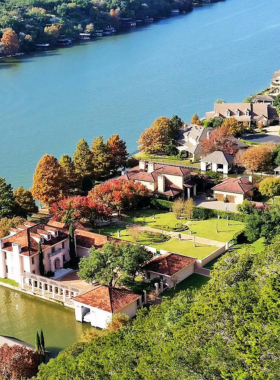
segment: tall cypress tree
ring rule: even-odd
[[[75,263],[76,259],[76,251],[75,247],[74,232],[73,224],[71,223],[69,227],[69,250],[70,258],[72,263]]]
[[[43,330],[41,330],[40,337],[41,350],[43,355],[45,355],[45,341],[44,337]]]
[[[38,330],[36,334],[35,348],[36,352],[40,352],[41,350],[41,344],[39,335]]]
[[[41,242],[39,242],[39,267],[40,275],[43,276],[45,272],[44,264],[43,262],[43,258],[44,258],[42,249]]]

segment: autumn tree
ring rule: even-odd
[[[259,184],[259,191],[260,191],[262,195],[272,196],[280,195],[280,178],[278,177],[266,177],[266,178],[262,180]]]
[[[17,216],[16,217],[10,218],[5,217],[1,219],[0,220],[0,238],[2,238],[9,235],[9,232],[11,228],[15,228],[19,225],[21,225],[25,223],[26,221],[24,218]]]
[[[36,213],[38,211],[38,207],[36,206],[35,201],[30,191],[23,188],[21,185],[18,189],[14,189],[14,197],[15,203],[18,207],[19,210],[18,213],[26,218],[28,216],[32,215],[32,213]]]
[[[8,55],[13,55],[17,53],[20,44],[17,36],[15,32],[11,29],[7,29],[4,33],[1,40],[5,47],[5,53]]]
[[[44,32],[49,40],[52,42],[53,42],[59,37],[60,31],[60,26],[58,25],[53,25],[47,26],[44,28]]]
[[[87,142],[83,139],[82,139],[78,142],[76,150],[73,157],[73,160],[76,174],[78,175],[81,181],[85,177],[92,178],[93,176],[93,160],[92,153],[89,147]]]
[[[69,190],[70,189],[74,189],[77,185],[77,176],[75,171],[75,167],[71,157],[70,156],[65,154],[66,155],[62,155],[59,162],[61,167],[63,170],[64,171],[65,183]]]
[[[243,128],[243,123],[238,122],[235,118],[231,117],[232,118],[225,119],[223,123],[223,125],[227,127],[230,134],[234,136],[239,135],[243,132],[244,126]]]
[[[32,196],[36,199],[40,201],[48,207],[50,207],[53,203],[58,201],[64,197],[67,193],[65,183],[64,171],[59,164],[58,160],[54,156],[46,154],[41,159],[38,164],[33,177],[33,185],[31,189]]]
[[[142,234],[142,229],[137,226],[130,226],[127,231],[127,232],[131,237],[133,241],[137,243],[139,240]]]
[[[120,313],[115,313],[117,314],[113,314],[112,320],[107,323],[106,329],[110,332],[114,332],[118,330],[123,327],[125,327],[131,323],[131,321],[128,315]]]
[[[91,148],[93,164],[93,176],[95,179],[99,179],[100,177],[108,172],[109,164],[110,164],[109,159],[107,148],[107,145],[103,142],[103,138],[104,137],[100,136],[96,138],[93,141]]]
[[[187,200],[186,200],[184,204],[184,211],[185,213],[187,218],[190,219],[194,216],[193,215],[195,204],[194,200],[191,198]]]
[[[197,114],[194,114],[192,118],[191,123],[192,124],[199,126],[202,126],[202,123]]]
[[[184,211],[184,203],[183,199],[180,198],[176,200],[172,203],[172,210],[177,220],[178,219],[179,219]]]
[[[275,149],[275,144],[271,143],[265,143],[259,145],[250,147],[244,152],[240,158],[241,162],[245,166],[247,171],[254,172],[258,171],[263,172],[270,169],[273,153]]]
[[[38,367],[40,363],[40,355],[32,350],[25,348],[27,347],[16,345],[10,346],[7,344],[5,344],[0,347],[0,378],[2,379],[13,380],[25,378],[31,378],[36,375],[38,371]]]
[[[7,217],[11,217],[15,215],[16,215],[15,199],[14,198],[12,187],[10,184],[7,184],[5,179],[4,178],[0,178],[0,218]]]
[[[148,128],[142,133],[138,142],[140,145],[139,150],[144,152],[149,153],[163,154],[166,146],[172,143],[173,139],[178,135],[174,133],[174,126],[171,122],[167,117],[161,117],[156,119],[150,128]]]
[[[223,124],[222,126],[217,128],[210,134],[209,138],[205,138],[201,143],[201,145],[203,148],[206,154],[208,154],[214,151],[223,151],[224,153],[231,154],[236,154],[238,150],[238,146],[234,137],[227,126]]]
[[[113,135],[108,139],[106,143],[109,160],[109,169],[115,173],[118,169],[126,166],[128,157],[127,149],[125,141],[121,139],[120,138],[118,134],[114,134],[116,135]]]

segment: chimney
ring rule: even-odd
[[[165,190],[165,177],[163,175],[159,175],[158,178],[158,191],[160,192],[164,192]]]
[[[250,181],[253,185],[253,176],[251,174],[249,177],[249,183]]]
[[[148,165],[148,173],[150,173],[154,172],[154,163],[153,162],[149,162]]]
[[[139,164],[139,169],[141,170],[145,170],[145,161],[140,161]]]

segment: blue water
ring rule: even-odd
[[[280,69],[280,20],[280,0],[227,0],[216,4],[194,9],[191,13],[165,20],[137,29],[133,32],[110,37],[71,47],[27,57],[16,63],[7,61],[0,64],[0,176],[5,178],[15,187],[22,185],[29,188],[32,183],[32,176],[38,161],[45,152],[59,157],[63,154],[73,154],[77,142],[83,136],[90,144],[95,136],[102,135],[106,138],[117,132],[126,140],[130,153],[137,149],[137,141],[142,131],[152,123],[156,117],[177,114],[187,122],[195,112],[202,116],[208,111],[213,109],[213,103],[218,97],[230,102],[242,101],[246,96],[268,86],[273,72]]]

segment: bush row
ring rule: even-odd
[[[222,219],[226,219],[238,221],[243,222],[245,222],[246,218],[246,215],[238,213],[230,212],[226,211],[214,210],[201,207],[195,207],[193,215],[194,220],[195,219],[204,220],[212,218],[220,217]]]

